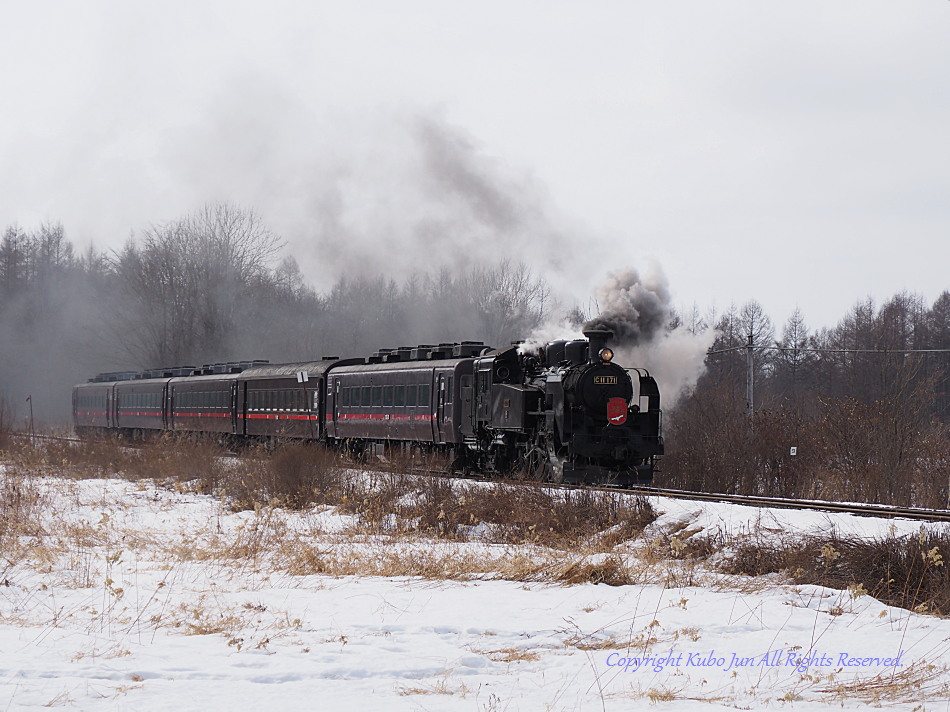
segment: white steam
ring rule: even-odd
[[[646,274],[632,268],[612,273],[596,291],[600,313],[582,326],[567,320],[545,322],[530,334],[521,348],[524,352],[535,351],[554,340],[584,338],[582,332],[589,329],[609,329],[615,333],[610,343],[616,355],[615,361],[626,368],[645,368],[658,380],[663,407],[670,407],[690,391],[704,371],[706,354],[715,339],[715,330],[694,333],[684,326],[669,328],[673,315],[669,284],[660,266],[654,262]]]

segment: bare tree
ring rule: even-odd
[[[240,303],[246,298],[249,287],[268,276],[269,264],[282,244],[263,224],[254,212],[225,204],[207,205],[190,217],[146,229],[140,246],[131,240],[113,261],[120,284],[120,302],[115,306],[118,342],[133,362],[138,364],[169,365],[227,357]]]

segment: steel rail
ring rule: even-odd
[[[849,503],[834,502],[825,500],[811,500],[734,494],[697,492],[644,486],[633,486],[621,490],[616,488],[600,487],[593,488],[602,491],[618,491],[649,496],[663,496],[678,499],[719,502],[749,506],[820,511],[835,513],[847,513],[859,516],[870,516],[888,518],[901,518],[924,521],[950,522],[950,510],[940,510],[879,504]]]

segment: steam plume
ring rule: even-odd
[[[583,329],[611,329],[614,333],[614,342],[617,347],[631,347],[653,340],[669,321],[672,314],[670,293],[665,275],[657,268],[644,278],[633,268],[608,275],[608,279],[597,291],[598,302],[604,304],[600,314],[586,323]]]
[[[714,329],[695,334],[683,326],[668,328],[674,312],[667,280],[660,266],[654,263],[645,275],[633,267],[609,275],[597,291],[597,301],[603,307],[597,316],[585,322],[581,330],[579,321],[550,322],[542,325],[531,334],[522,347],[526,351],[534,350],[553,340],[583,338],[581,331],[594,328],[609,329],[615,333],[611,344],[616,354],[616,362],[627,368],[646,367],[658,381],[664,407],[670,407],[693,386],[705,368],[705,355],[715,338]]]

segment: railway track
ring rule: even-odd
[[[950,522],[950,510],[937,510],[876,504],[843,503],[819,500],[811,500],[696,492],[643,486],[630,488],[622,491],[648,496],[661,496],[681,499],[729,503],[748,506],[820,511],[834,513],[846,513],[861,516],[910,519],[914,520],[940,522]],[[610,488],[597,487],[598,490],[610,490]]]
[[[710,493],[645,486],[637,486],[621,489],[615,487],[562,484],[549,486],[565,489],[587,489],[612,493],[634,494],[644,496],[660,496],[686,500],[728,503],[746,506],[807,510],[834,513],[845,513],[859,516],[906,519],[935,522],[950,522],[950,509],[937,510],[879,504],[845,503],[826,501],[718,493]],[[26,439],[80,442],[79,438],[63,436],[10,432],[9,436]],[[468,478],[491,482],[499,482],[496,478],[469,475]],[[522,481],[505,480],[510,484],[526,484]],[[431,470],[427,470],[424,474],[432,476]]]

